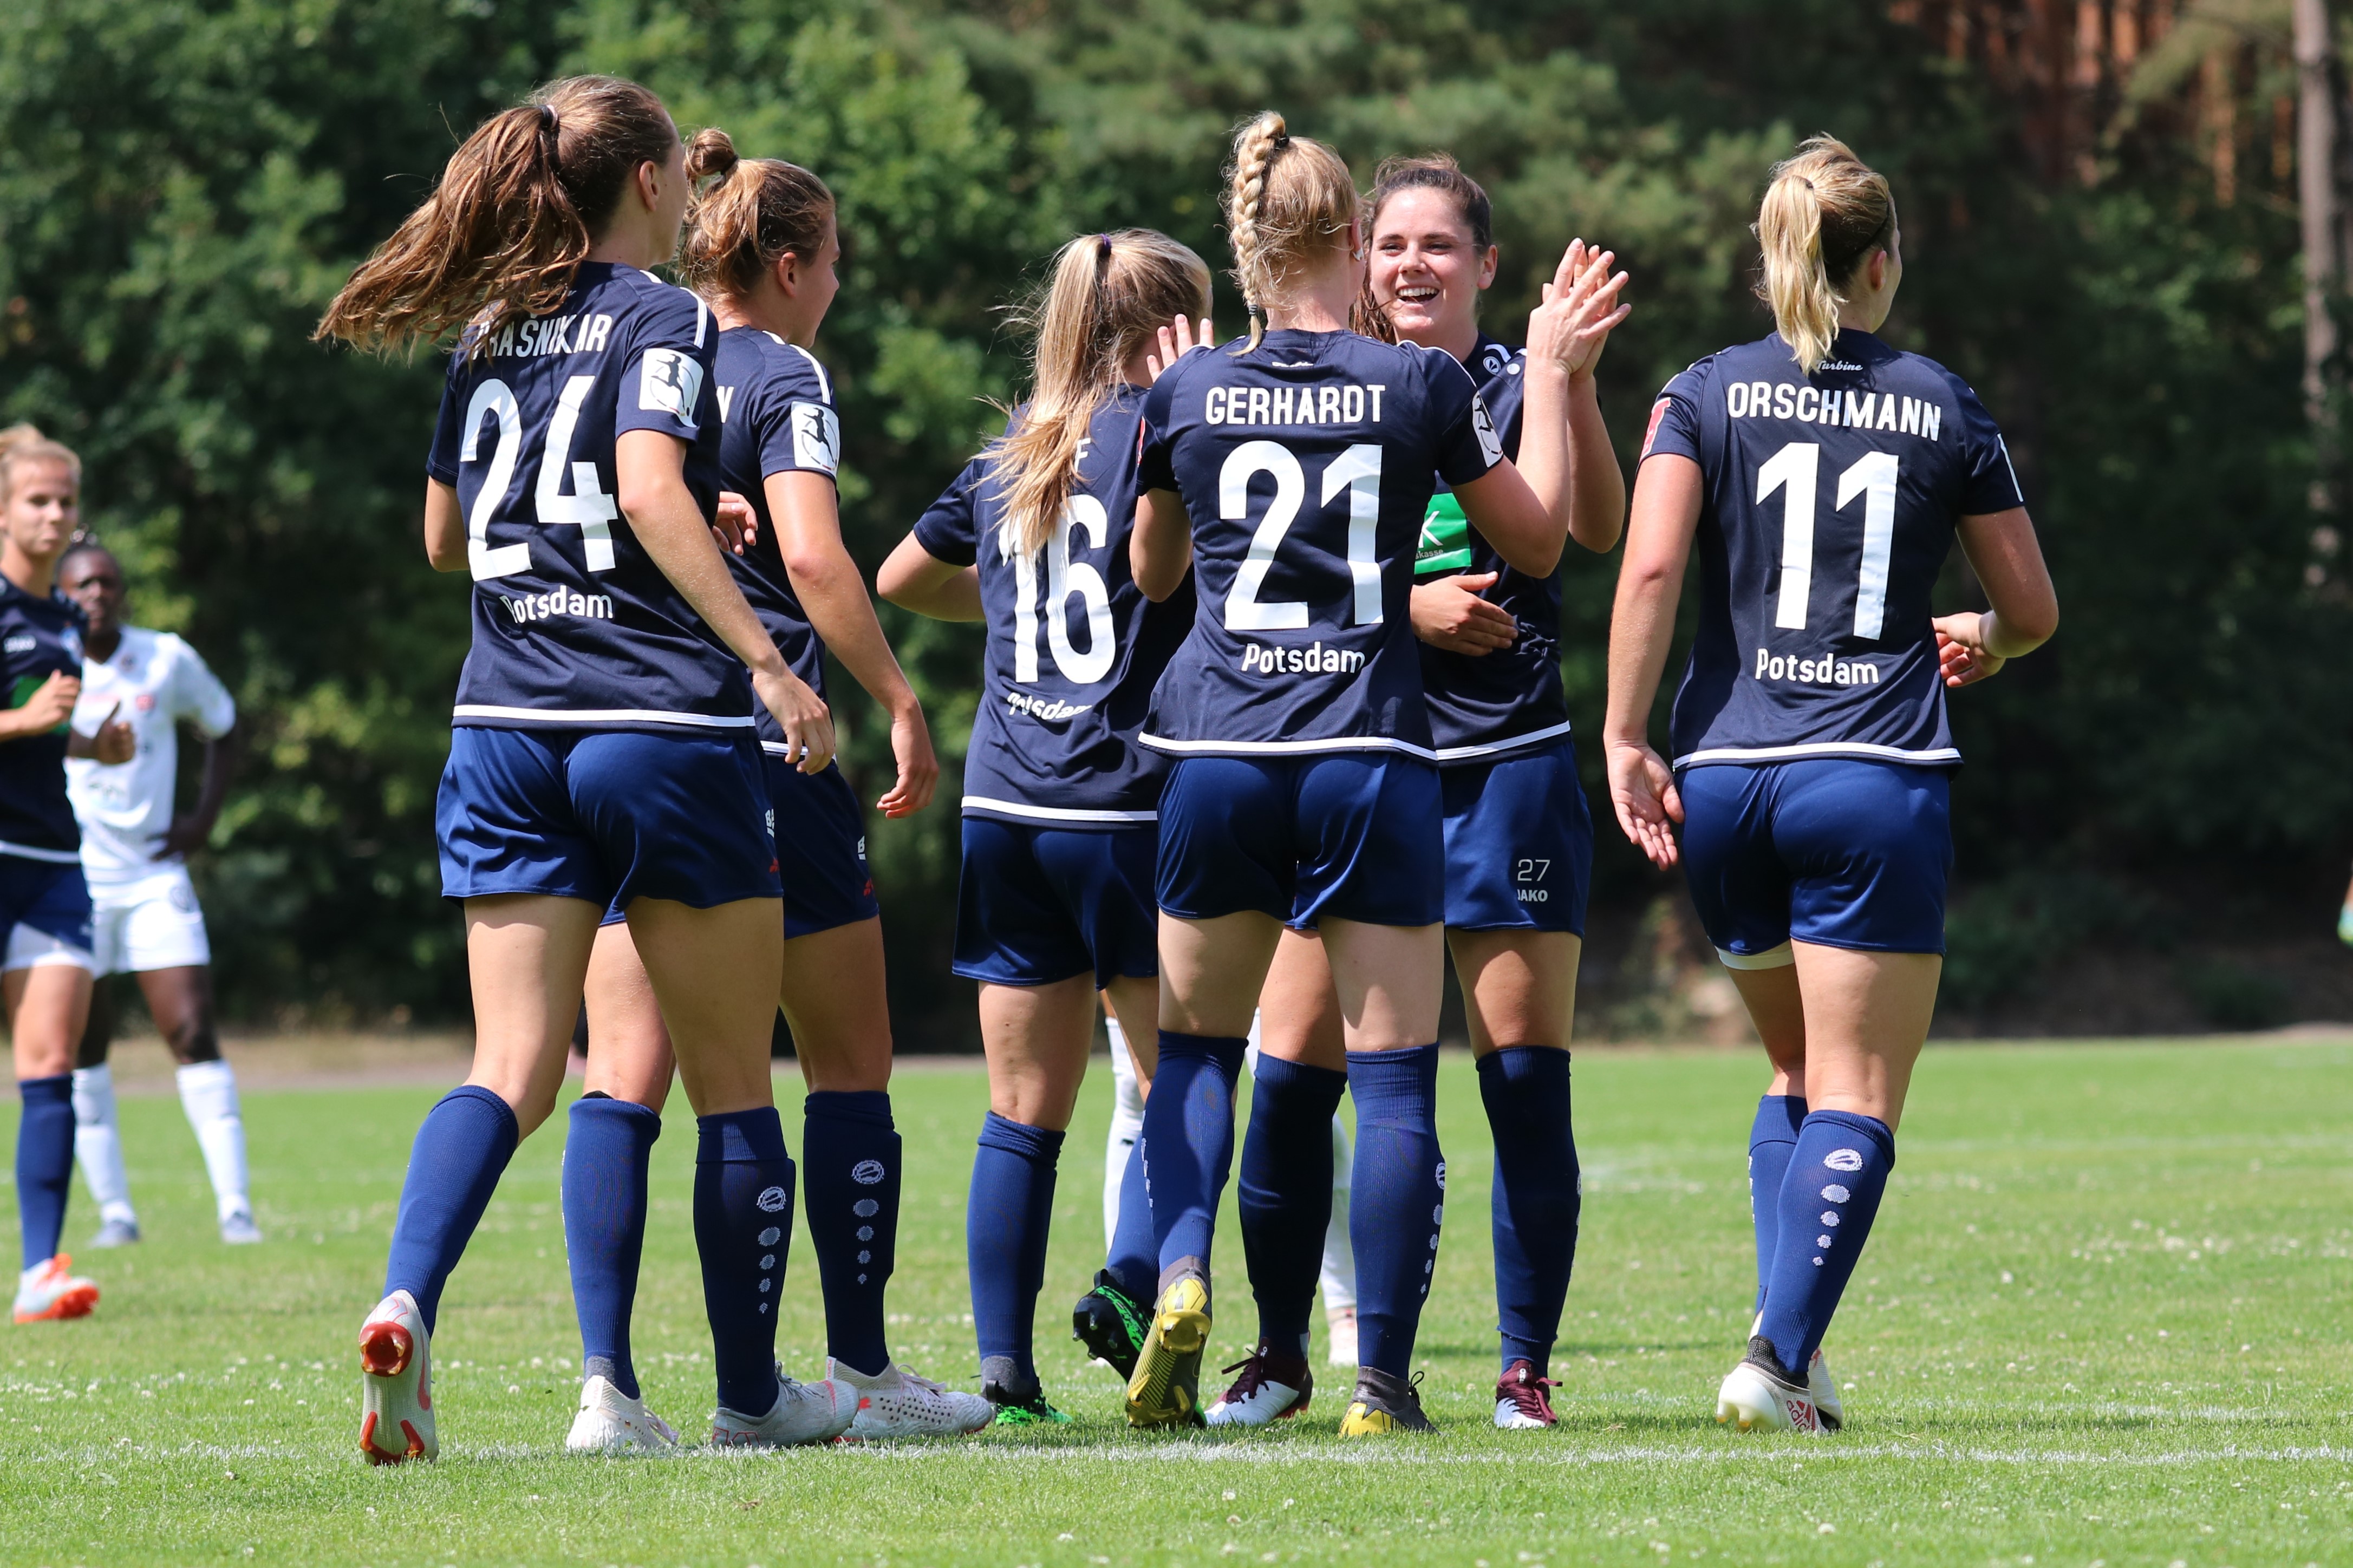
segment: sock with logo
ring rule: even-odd
[[[1263,1342],[1285,1354],[1307,1354],[1310,1319],[1332,1207],[1332,1117],[1348,1081],[1346,1073],[1261,1054],[1254,1064],[1252,1109],[1241,1150],[1238,1190],[1239,1221]]]
[[[1838,1110],[1815,1110],[1804,1118],[1779,1194],[1779,1235],[1757,1331],[1772,1342],[1776,1358],[1790,1382],[1805,1384],[1810,1360],[1820,1344],[1864,1245],[1895,1161],[1892,1131],[1878,1119]]]
[[[1019,1123],[991,1112],[986,1113],[973,1171],[967,1210],[967,1257],[977,1342],[984,1366],[993,1358],[1010,1358],[1023,1387],[1037,1384],[1033,1341],[1036,1302],[1043,1284],[1059,1156],[1066,1134],[1061,1131]]]
[[[1495,1163],[1491,1208],[1503,1369],[1525,1358],[1539,1377],[1546,1375],[1573,1268],[1581,1207],[1580,1170],[1572,1132],[1570,1053],[1552,1047],[1511,1047],[1493,1051],[1477,1062],[1482,1096],[1494,1142]]]
[[[18,1194],[24,1268],[28,1270],[46,1262],[58,1252],[62,1234],[74,1161],[75,1124],[70,1072],[17,1081],[22,1101],[14,1170]]]
[[[437,1324],[438,1301],[448,1276],[464,1251],[521,1138],[513,1110],[498,1094],[481,1086],[462,1085],[432,1106],[417,1135],[399,1201],[386,1269],[385,1294],[406,1289],[416,1300],[429,1334]]]
[[[708,1316],[713,1337],[718,1403],[724,1408],[756,1419],[775,1409],[778,1391],[775,1365],[776,1313],[789,1249],[796,1172],[784,1142],[779,1115],[773,1107],[699,1117],[693,1219]]]
[[[102,1063],[95,1067],[73,1070],[71,1098],[75,1121],[74,1147],[86,1184],[98,1205],[101,1223],[118,1222],[136,1227],[137,1218],[131,1199],[110,1066]]]
[[[649,1155],[662,1126],[659,1115],[648,1107],[592,1091],[572,1104],[561,1173],[562,1212],[574,1300],[582,1339],[582,1377],[607,1376],[625,1395],[639,1395],[630,1352],[630,1320],[638,1278],[647,1215]]]
[[[1159,1267],[1145,1300],[1157,1300],[1160,1274],[1187,1257],[1208,1262],[1218,1205],[1231,1168],[1234,1137],[1234,1096],[1248,1045],[1246,1037],[1194,1036],[1163,1029],[1159,1034],[1158,1061],[1150,1095],[1146,1098],[1141,1142]]]
[[[185,1115],[198,1141],[216,1196],[218,1218],[252,1215],[240,1102],[234,1070],[227,1060],[218,1058],[178,1067],[176,1082]]]
[[[1409,1375],[1419,1318],[1432,1280],[1443,1213],[1444,1163],[1435,1125],[1435,1096],[1438,1047],[1434,1044],[1404,1049],[1347,1052],[1347,1079],[1356,1111],[1356,1146],[1351,1194],[1350,1226],[1357,1269],[1360,1365],[1402,1378]]]
[[[818,1259],[830,1356],[870,1376],[882,1373],[890,1361],[884,1311],[885,1286],[893,1269],[900,1200],[901,1140],[893,1126],[890,1096],[884,1091],[810,1092],[806,1099],[803,1163],[807,1226]]]
[[[1761,1312],[1779,1233],[1779,1195],[1801,1125],[1808,1115],[1808,1103],[1801,1096],[1761,1096],[1749,1139],[1748,1171],[1757,1269],[1757,1288],[1754,1310]]]

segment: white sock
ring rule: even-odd
[[[1346,1129],[1336,1114],[1333,1123],[1334,1174],[1331,1217],[1326,1233],[1321,1277],[1321,1289],[1327,1312],[1354,1308],[1356,1304],[1355,1261],[1348,1226],[1353,1152]]]
[[[136,1225],[120,1136],[114,1091],[109,1064],[73,1071],[72,1100],[76,1122],[75,1149],[86,1183],[99,1205],[101,1221]]]
[[[1106,1016],[1114,1082],[1114,1104],[1107,1140],[1103,1202],[1103,1220],[1106,1248],[1111,1246],[1116,1231],[1124,1177],[1133,1146],[1140,1133],[1143,1115],[1142,1093],[1123,1030],[1116,1020]]]
[[[250,1213],[244,1134],[234,1070],[225,1059],[179,1067],[176,1077],[185,1112],[199,1142],[216,1194],[219,1218]]]

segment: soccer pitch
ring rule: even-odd
[[[0,1561],[28,1563],[242,1563],[710,1564],[1436,1562],[1514,1568],[1532,1563],[2008,1563],[2058,1568],[2353,1562],[2353,1042],[2270,1042],[1932,1047],[1916,1079],[1889,1200],[1826,1351],[1848,1392],[1849,1431],[1815,1442],[1717,1428],[1712,1394],[1744,1342],[1754,1285],[1742,1154],[1762,1063],[1749,1054],[1591,1051],[1576,1065],[1586,1225],[1555,1370],[1562,1424],[1552,1433],[1494,1432],[1486,1130],[1467,1055],[1443,1066],[1440,1123],[1450,1160],[1449,1225],[1419,1348],[1436,1437],[1337,1442],[1345,1378],[1319,1384],[1311,1410],[1271,1434],[1130,1435],[1112,1373],[1080,1361],[1065,1313],[1100,1257],[1100,1163],[1109,1074],[1096,1074],[1066,1151],[1039,1344],[1048,1394],[1078,1425],[924,1445],[622,1461],[563,1457],[577,1371],[555,1184],[562,1115],[523,1147],[446,1299],[435,1364],[442,1459],[373,1471],[357,1457],[353,1333],[375,1298],[407,1146],[429,1089],[251,1093],[245,1103],[264,1247],[219,1247],[195,1146],[171,1099],[126,1099],[121,1120],[148,1241],[81,1259],[106,1291],[94,1320],[9,1329],[0,1358]],[[976,1373],[963,1260],[963,1197],[986,1089],[978,1067],[915,1065],[894,1086],[907,1155],[893,1346],[914,1369],[969,1386]],[[688,1202],[694,1132],[681,1097],[655,1153],[655,1197],[635,1340],[649,1401],[696,1441],[712,1396]],[[788,1370],[815,1376],[823,1347],[812,1257],[795,1247],[779,1342]],[[1229,1193],[1213,1367],[1255,1333]],[[798,1082],[778,1084],[797,1149]],[[95,1223],[78,1189],[69,1237]]]

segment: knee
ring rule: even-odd
[[[179,1021],[167,1037],[167,1042],[177,1062],[182,1066],[196,1065],[218,1060],[221,1057],[216,1032],[209,1018],[199,1014]]]

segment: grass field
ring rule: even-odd
[[[9,1563],[2021,1563],[2047,1568],[2353,1563],[2353,1043],[2264,1043],[1934,1048],[1918,1077],[1890,1197],[1828,1350],[1849,1392],[1850,1430],[1826,1441],[1736,1435],[1712,1423],[1713,1390],[1746,1333],[1753,1274],[1741,1168],[1758,1065],[1745,1054],[1591,1053],[1577,1068],[1587,1223],[1559,1352],[1558,1430],[1501,1435],[1486,1423],[1493,1366],[1483,1123],[1468,1058],[1448,1059],[1441,1088],[1452,1215],[1420,1343],[1437,1437],[1342,1446],[1334,1435],[1345,1388],[1320,1388],[1311,1412],[1278,1433],[1231,1439],[1128,1434],[1112,1374],[1079,1361],[1063,1314],[1097,1258],[1104,1073],[1066,1152],[1039,1348],[1049,1391],[1079,1425],[943,1444],[629,1462],[563,1458],[576,1361],[557,1207],[558,1121],[522,1150],[446,1300],[437,1353],[441,1461],[375,1472],[356,1457],[353,1331],[374,1298],[409,1138],[432,1090],[387,1089],[249,1094],[246,1105],[266,1247],[233,1252],[213,1242],[198,1154],[173,1100],[126,1100],[121,1116],[149,1241],[84,1259],[107,1293],[94,1320],[8,1330],[0,1358],[0,1559]],[[904,1360],[952,1381],[974,1375],[962,1252],[963,1194],[984,1093],[976,1070],[923,1066],[902,1074],[896,1098],[909,1160],[892,1333]],[[661,1144],[637,1339],[649,1400],[693,1436],[712,1400],[689,1218],[692,1126],[679,1105]],[[796,1247],[781,1336],[788,1367],[811,1374],[822,1348],[811,1258]],[[1229,1206],[1219,1347],[1254,1333]],[[79,1189],[69,1235],[94,1223]]]

